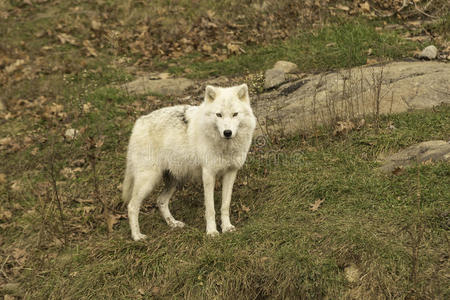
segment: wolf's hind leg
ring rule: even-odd
[[[141,234],[140,230],[138,217],[141,205],[143,201],[151,192],[161,179],[161,172],[154,170],[149,171],[145,171],[136,173],[132,194],[132,197],[128,205],[128,213],[131,231],[132,236],[133,240],[137,241],[146,238],[147,235]]]
[[[180,228],[186,226],[183,222],[176,220],[172,215],[169,208],[169,203],[170,199],[176,190],[177,184],[177,182],[173,179],[169,179],[165,180],[165,186],[162,193],[158,196],[157,203],[162,216],[169,226],[173,228],[180,227]]]

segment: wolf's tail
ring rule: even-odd
[[[126,170],[125,172],[125,176],[122,187],[122,198],[125,204],[129,202],[131,198],[132,188],[133,190],[134,177],[132,171],[132,169],[129,162],[127,162]]]

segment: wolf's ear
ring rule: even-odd
[[[206,86],[205,95],[205,101],[209,102],[213,102],[215,100],[216,96],[216,92],[214,87],[209,85]]]
[[[237,91],[238,98],[242,101],[249,102],[249,99],[248,88],[247,84],[243,84],[239,86],[238,87],[238,93]]]

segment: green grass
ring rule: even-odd
[[[36,32],[61,25],[80,41],[93,35],[88,12],[99,8],[110,16],[103,25],[107,28],[132,29],[145,12],[146,3],[111,1],[80,3],[81,13],[72,11],[74,1],[38,4],[28,7],[16,1],[6,7],[27,7],[12,19],[0,21],[1,42],[9,47],[0,49],[13,61],[29,53],[32,68],[39,67],[37,56],[45,63],[44,70],[31,79],[11,83],[4,91],[11,115],[0,122],[0,136],[12,138],[13,144],[0,145],[1,174],[6,176],[0,187],[0,284],[19,282],[19,290],[6,292],[0,288],[0,296],[7,294],[32,299],[90,299],[167,298],[212,299],[281,298],[299,299],[448,298],[448,217],[450,170],[448,162],[415,166],[396,176],[383,175],[376,171],[378,157],[425,140],[450,138],[450,107],[443,106],[427,111],[410,112],[382,118],[379,130],[369,119],[363,129],[335,138],[324,128],[313,136],[291,136],[260,148],[255,145],[235,185],[232,204],[232,221],[239,230],[213,239],[206,237],[202,189],[199,185],[187,186],[177,192],[171,205],[174,215],[189,225],[181,230],[170,230],[154,207],[154,195],[145,203],[141,216],[142,231],[150,236],[146,242],[131,242],[125,208],[120,199],[120,185],[124,172],[126,147],[132,126],[137,117],[157,108],[183,102],[178,99],[153,95],[129,95],[116,86],[131,79],[134,73],[132,66],[139,57],[130,55],[128,63],[116,63],[116,57],[100,35],[95,46],[100,56],[87,59],[81,46],[60,45],[54,34],[35,39]],[[152,59],[150,69],[141,66],[140,71],[163,71],[201,79],[221,75],[242,77],[247,74],[265,70],[280,58],[297,63],[302,72],[322,71],[365,64],[371,48],[371,57],[385,60],[401,58],[419,45],[402,40],[399,33],[377,32],[378,22],[355,18],[351,21],[330,19],[328,25],[293,33],[284,41],[270,39],[256,45],[242,44],[245,53],[220,61],[198,52],[173,60]],[[191,2],[157,1],[163,16],[174,14],[191,22],[207,13],[208,6],[219,12],[232,5],[232,9],[219,18],[232,18],[241,2],[232,0],[221,3],[205,0],[183,11]],[[109,234],[103,212],[105,204],[119,220]],[[350,283],[345,274],[348,266],[356,266],[360,279]],[[449,18],[443,18],[434,30],[445,34]],[[75,141],[64,137],[67,128],[80,130]],[[310,211],[310,205],[319,199],[325,200],[316,212]],[[63,105],[62,110],[52,114],[52,103]],[[25,106],[15,106],[19,98],[29,101]],[[162,26],[170,29],[174,20],[169,19]],[[48,53],[40,50],[46,45],[54,46]],[[40,95],[48,100],[42,105],[37,105]],[[421,204],[417,210],[418,192]],[[387,129],[391,123],[396,130]]]
[[[221,298],[345,298],[355,294],[357,298],[372,298],[377,297],[406,298],[412,295],[428,298],[445,298],[448,293],[445,273],[446,238],[448,227],[445,213],[448,209],[450,168],[447,162],[416,166],[397,176],[385,176],[376,171],[378,156],[424,140],[450,138],[450,107],[443,106],[431,111],[412,112],[383,118],[379,133],[371,125],[340,138],[334,138],[325,132],[317,138],[308,139],[293,137],[251,154],[236,183],[232,205],[232,220],[238,228],[237,232],[212,239],[205,237],[201,186],[190,186],[178,192],[172,204],[173,215],[187,223],[188,227],[181,230],[170,230],[149,201],[141,216],[142,230],[149,235],[149,241],[131,242],[127,220],[120,220],[111,234],[107,233],[99,204],[94,199],[92,170],[86,163],[76,177],[66,179],[58,173],[58,185],[63,204],[66,228],[62,227],[53,197],[45,199],[45,185],[49,177],[40,175],[33,162],[8,172],[8,177],[22,180],[23,188],[19,191],[2,188],[2,195],[8,195],[9,201],[1,200],[5,209],[14,210],[13,226],[4,230],[4,240],[15,247],[21,245],[27,252],[27,262],[18,278],[28,298],[58,298],[63,294],[72,299],[95,298]],[[98,150],[97,177],[102,195],[120,214],[126,212],[121,208],[117,186],[122,178],[126,142],[132,125],[123,107],[133,99],[108,102],[111,91],[102,89],[88,97],[100,110],[78,117],[79,124],[91,124],[85,135],[96,138],[99,133],[106,136],[104,145]],[[55,166],[59,171],[77,159],[87,159],[84,135],[72,144],[63,141],[56,136],[54,151],[58,159]],[[344,269],[350,265],[356,265],[362,278],[353,284],[346,279]],[[29,161],[31,154],[23,150],[11,160],[3,159],[11,169],[18,160]],[[412,256],[413,239],[422,234],[419,257]],[[51,154],[51,149],[44,145],[38,161],[45,162]],[[416,209],[418,185],[417,174],[420,175],[421,210]],[[316,212],[310,211],[309,206],[318,199],[325,200]],[[411,280],[413,259],[419,262],[415,281]],[[86,206],[95,206],[89,214],[79,210]],[[384,129],[391,121],[397,130]],[[13,203],[20,203],[23,209],[14,209]],[[63,245],[64,231],[68,237],[68,243]],[[93,200],[86,203],[77,200]]]
[[[286,60],[296,63],[302,72],[325,71],[361,65],[365,65],[369,54],[369,48],[372,57],[385,59],[396,59],[407,56],[410,50],[414,50],[417,44],[400,39],[398,33],[376,32],[375,23],[362,20],[346,21],[333,23],[318,30],[309,30],[305,32],[301,32],[286,41],[280,41],[261,47],[249,47],[245,49],[246,53],[232,57],[224,61],[205,61],[200,54],[192,55],[173,61],[156,64],[159,68],[168,69],[175,74],[183,74],[188,67],[192,72],[187,76],[194,78],[205,78],[211,76],[230,76],[261,71],[270,68],[278,60]],[[172,68],[168,65],[176,63]]]

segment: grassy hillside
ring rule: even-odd
[[[180,298],[247,299],[261,298],[347,299],[397,298],[404,299],[443,299],[449,297],[448,252],[450,165],[443,163],[426,163],[390,176],[376,172],[380,157],[418,142],[433,139],[450,140],[450,110],[448,106],[387,117],[378,122],[367,119],[363,128],[335,137],[325,128],[300,136],[284,137],[270,143],[254,143],[243,171],[239,173],[233,196],[231,218],[238,231],[215,238],[206,238],[202,190],[201,186],[188,185],[176,193],[172,205],[173,215],[189,225],[176,231],[168,228],[155,207],[155,194],[146,202],[141,213],[142,231],[150,237],[144,242],[131,242],[125,207],[120,199],[126,148],[131,129],[136,118],[157,108],[180,103],[198,104],[202,95],[194,92],[191,98],[128,94],[117,86],[141,74],[163,72],[203,80],[223,75],[232,77],[232,82],[260,84],[261,72],[281,58],[296,62],[303,72],[317,72],[412,56],[415,51],[433,42],[444,50],[448,45],[448,6],[437,0],[424,11],[438,18],[427,18],[413,7],[407,7],[392,18],[378,16],[397,7],[396,1],[372,2],[369,11],[359,3],[350,4],[345,1],[331,4],[269,1],[265,9],[256,0],[244,5],[239,1],[46,1],[0,1],[0,100],[6,107],[0,114],[0,296],[31,299],[79,299]]]
[[[10,177],[18,179],[2,189],[5,201],[1,210],[13,213],[2,227],[3,252],[8,253],[4,270],[9,276],[16,276],[28,298],[58,298],[64,294],[73,299],[86,298],[146,298],[151,295],[156,297],[221,298],[293,297],[312,298],[372,298],[379,296],[390,298],[444,298],[448,297],[447,258],[448,216],[450,167],[445,162],[420,165],[397,175],[381,175],[376,170],[378,156],[421,141],[432,139],[448,139],[450,130],[450,107],[440,107],[433,111],[412,112],[383,119],[379,133],[369,121],[365,128],[340,138],[333,137],[325,133],[315,138],[294,137],[271,146],[253,147],[248,163],[238,176],[232,204],[232,220],[238,228],[237,232],[210,239],[205,236],[201,187],[188,186],[176,194],[172,207],[174,215],[188,224],[187,229],[170,230],[155,209],[153,196],[146,204],[141,217],[143,231],[150,236],[146,242],[131,242],[124,209],[120,207],[118,185],[121,180],[128,127],[111,128],[98,152],[95,175],[83,147],[55,141],[54,165],[37,165],[32,170],[26,151],[15,161],[5,159]],[[62,214],[58,207],[58,199],[48,179],[52,166],[55,170],[56,183]],[[102,201],[112,208],[107,218],[113,218],[110,233],[104,218]],[[311,210],[311,205],[320,199],[324,200],[316,211]],[[16,161],[29,161],[27,170],[19,170],[25,166]]]

